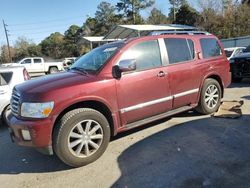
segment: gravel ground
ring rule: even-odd
[[[79,187],[83,188],[92,187],[96,188],[115,187],[126,187],[130,188],[137,187],[181,187],[185,188],[208,187],[224,187],[228,188],[243,187],[250,187],[250,80],[245,80],[239,84],[233,84],[225,91],[225,100],[244,100],[244,104],[242,107],[243,116],[238,119],[230,119],[216,118],[208,116],[203,116],[191,111],[174,116],[119,135],[111,142],[107,150],[102,157],[95,162],[87,166],[74,169],[67,167],[54,156],[45,156],[30,148],[24,148],[11,143],[6,126],[1,126],[0,131],[0,187],[6,188],[21,187],[61,187]]]

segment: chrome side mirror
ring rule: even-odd
[[[136,70],[136,60],[134,59],[124,59],[126,60],[122,60],[118,63],[119,64],[114,66],[112,71],[114,79],[115,78],[119,78],[117,79],[121,78],[121,73],[123,72],[127,72],[131,71]]]

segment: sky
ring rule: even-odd
[[[5,28],[7,28],[9,36],[10,45],[13,45],[18,37],[25,37],[30,40],[38,44],[42,40],[54,32],[59,32],[63,34],[69,27],[69,26],[74,24],[82,26],[84,22],[88,16],[94,17],[98,4],[102,1],[94,0],[89,1],[85,0],[18,0],[0,0],[0,45],[6,44],[6,40],[2,21],[3,19],[8,26]],[[168,0],[155,0],[155,4],[153,7],[160,9],[163,13],[167,15],[169,11],[170,5]],[[142,12],[143,17],[148,17],[149,14],[152,8],[150,8]],[[118,0],[104,0],[115,6]],[[194,0],[189,0],[190,5],[194,5]]]

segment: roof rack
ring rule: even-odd
[[[168,30],[166,31],[154,31],[149,34],[149,35],[153,36],[151,35],[155,36],[153,35],[160,35],[175,34],[180,35],[184,34],[189,35],[211,35],[211,34],[205,31],[189,30],[181,30],[183,31],[177,30],[179,31],[174,30],[172,31]]]

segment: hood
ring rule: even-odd
[[[16,86],[16,90],[22,93],[31,94],[42,94],[46,92],[47,93],[51,91],[61,90],[62,89],[71,87],[89,82],[96,80],[96,76],[90,75],[84,75],[77,72],[71,71],[67,72],[65,72],[44,76],[30,80]]]

